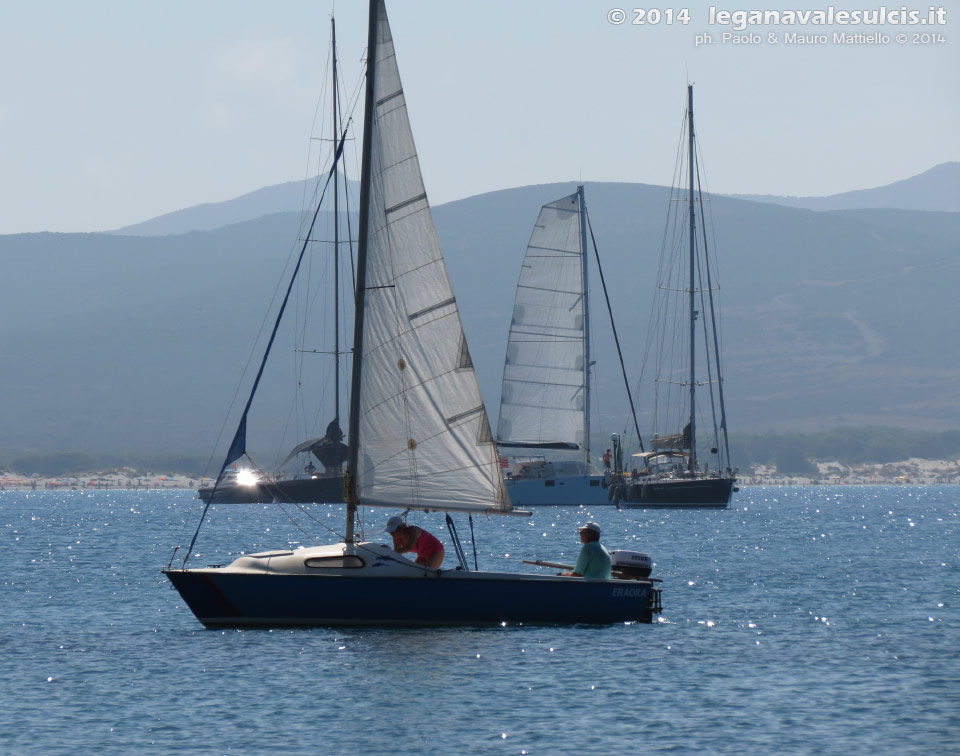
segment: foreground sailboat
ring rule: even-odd
[[[357,273],[357,302],[350,412],[345,541],[331,545],[246,555],[223,567],[186,569],[189,548],[181,568],[164,571],[199,620],[208,627],[307,625],[438,625],[650,621],[660,597],[651,580],[585,579],[552,575],[470,571],[463,557],[457,570],[433,570],[400,556],[386,545],[359,540],[354,528],[359,505],[410,510],[498,514],[529,514],[513,510],[501,477],[499,462],[421,177],[383,0],[371,0],[369,26]],[[243,420],[223,467],[237,459],[245,446]]]
[[[676,222],[685,233],[667,234],[658,282],[659,323],[652,322],[648,349],[653,348],[656,366],[655,424],[662,424],[666,433],[655,433],[650,441],[651,449],[634,455],[635,467],[629,471],[617,469],[611,491],[612,500],[625,506],[726,508],[736,487],[737,470],[731,468],[718,334],[715,315],[714,288],[702,207],[702,192],[697,191],[698,180],[693,113],[693,86],[688,87],[687,130],[688,180],[685,222]],[[709,459],[701,459],[699,450],[701,413],[712,427],[712,436],[703,450],[709,449]],[[670,264],[676,258],[686,259],[686,269]],[[703,399],[700,394],[707,393],[709,401]]]

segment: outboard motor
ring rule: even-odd
[[[614,576],[627,579],[643,579],[650,576],[652,569],[652,559],[646,554],[634,551],[616,550],[610,552],[611,558],[611,569]]]

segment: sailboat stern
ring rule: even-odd
[[[387,545],[374,543],[338,544],[300,549],[263,552],[241,556],[228,565],[188,569],[168,569],[163,571],[197,618],[207,627],[304,626],[350,624],[365,624],[365,619],[377,617],[378,611],[375,606],[385,581],[407,578],[431,578],[439,574],[395,553]]]

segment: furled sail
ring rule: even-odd
[[[359,504],[450,511],[510,511],[496,451],[422,179],[384,5],[380,3],[375,55],[371,136],[369,191],[359,384],[356,482]]]
[[[583,443],[586,393],[585,350],[585,303],[579,201],[577,193],[543,206],[528,244],[518,282],[504,368],[497,436],[499,445],[550,448],[580,448]]]

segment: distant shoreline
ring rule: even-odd
[[[751,475],[743,475],[740,479],[741,485],[948,485],[960,483],[960,460],[935,460],[912,458],[895,463],[844,465],[836,461],[815,463],[817,470],[816,474],[798,475],[778,474],[775,468],[758,466]]]
[[[759,466],[747,474],[739,475],[739,485],[745,486],[930,485],[960,485],[960,460],[931,460],[915,458],[894,463],[878,464],[844,465],[838,462],[816,462],[817,473],[812,475],[781,475],[772,467]],[[120,471],[72,476],[52,477],[29,476],[8,472],[0,474],[0,490],[195,490],[215,483],[212,478],[178,474],[165,474],[147,473],[139,475],[128,468]]]
[[[196,490],[200,487],[213,484],[213,480],[209,478],[184,475],[152,475],[134,476],[113,474],[107,475],[99,474],[51,478],[43,477],[30,477],[9,473],[0,476],[0,491],[11,490],[49,491],[56,490]]]
[[[137,490],[141,491],[162,490],[196,491],[202,486],[212,485],[212,479],[199,479],[186,476],[166,476],[166,479],[140,479],[113,481],[81,478],[77,480],[51,479],[21,479],[0,477],[0,491],[58,491]],[[811,479],[798,476],[746,476],[739,478],[739,487],[783,487],[828,486],[939,486],[960,485],[960,478],[953,476],[949,479],[926,476],[922,478],[868,479]]]

